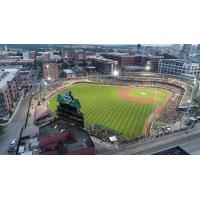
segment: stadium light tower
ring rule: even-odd
[[[51,79],[49,72],[49,65],[47,64],[46,66],[48,74],[47,80],[50,81]]]
[[[146,69],[148,72],[150,70],[150,66],[147,66]]]
[[[147,72],[149,72],[151,68],[150,65],[150,63],[148,61],[147,64],[145,68]]]
[[[118,74],[119,76],[119,71],[115,70],[114,69],[113,74],[115,78],[116,81]]]

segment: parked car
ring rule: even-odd
[[[194,126],[194,123],[195,125],[198,121],[196,118],[192,117],[190,118],[189,119],[187,123],[188,126]]]
[[[10,146],[11,146],[15,147],[17,144],[17,140],[15,139],[14,138],[11,142]]]
[[[15,153],[17,149],[17,147],[9,146],[8,151],[7,149],[7,153],[11,154],[9,153]]]
[[[17,149],[17,140],[15,139],[14,138],[11,142],[7,151],[7,153],[15,153]]]

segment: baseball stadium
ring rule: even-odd
[[[101,132],[110,132],[126,139],[143,137],[150,135],[153,129],[157,129],[169,126],[181,120],[182,116],[182,110],[187,109],[191,96],[193,83],[189,80],[166,75],[152,74],[147,76],[143,74],[139,76],[128,76],[115,79],[110,76],[94,76],[78,78],[73,78],[66,80],[55,81],[47,86],[42,91],[42,95],[43,101],[47,104],[49,109],[56,114],[57,105],[58,103],[57,99],[58,95],[64,96],[66,93],[71,92],[75,98],[79,100],[80,104],[80,110],[84,117],[84,127],[89,129],[90,131],[97,127],[100,128]]]

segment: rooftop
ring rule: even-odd
[[[63,72],[67,74],[75,74],[75,72],[71,69],[63,69]]]
[[[32,126],[34,125],[30,126],[27,126],[29,127],[25,128],[21,136],[22,137],[31,137],[29,138],[37,136],[39,133],[39,128],[36,126]]]
[[[195,64],[200,64],[200,61],[193,60],[183,59],[162,59],[162,61],[167,62],[168,61],[181,62],[189,64],[189,63],[192,64],[192,63]]]
[[[44,151],[50,148],[52,149],[53,148],[57,149],[58,146],[62,153],[64,154],[76,154],[78,151],[90,148],[90,147],[94,147],[94,145],[92,141],[88,132],[84,130],[67,125],[66,122],[64,122],[60,120],[59,120],[52,123],[51,124],[40,129],[40,133],[39,140],[40,145]]]
[[[20,70],[16,69],[1,69],[0,72],[0,89],[4,88],[7,84],[7,82],[12,80],[17,72]]]
[[[104,53],[108,55],[122,56],[129,56],[131,54],[127,53],[123,53],[114,52],[110,53]]]
[[[92,59],[97,60],[103,62],[107,62],[116,63],[118,62],[111,59],[107,59],[102,57],[92,57]]]
[[[21,65],[6,65],[4,66],[0,66],[0,69],[14,69],[12,68],[17,69],[22,69],[24,67]]]

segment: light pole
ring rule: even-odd
[[[118,77],[119,73],[116,69],[115,71],[114,69],[113,74],[115,78],[116,81],[117,79],[117,75]]]
[[[46,66],[48,74],[48,78],[49,76],[49,65],[47,64]]]
[[[117,80],[117,76],[119,76],[119,72],[116,68],[116,62],[114,65],[114,71],[112,66],[112,68],[113,72],[112,70],[113,75],[115,78],[115,80]]]
[[[151,68],[150,65],[147,65],[146,68],[147,72],[149,72]]]
[[[50,81],[51,81],[51,78],[49,72],[49,65],[47,64],[46,66],[48,74],[47,80]]]
[[[154,100],[153,100],[153,108],[152,109],[155,109],[153,113],[153,121],[152,121],[152,127],[153,127],[155,120],[156,117],[155,115],[156,115],[156,112],[155,113],[157,105],[156,101],[157,101],[157,93],[159,92],[157,91],[157,87],[155,92],[155,95],[154,95]],[[154,107],[155,106],[155,108]],[[155,103],[156,103],[156,104]],[[155,105],[156,105],[156,106]],[[153,111],[153,110],[152,110]]]

